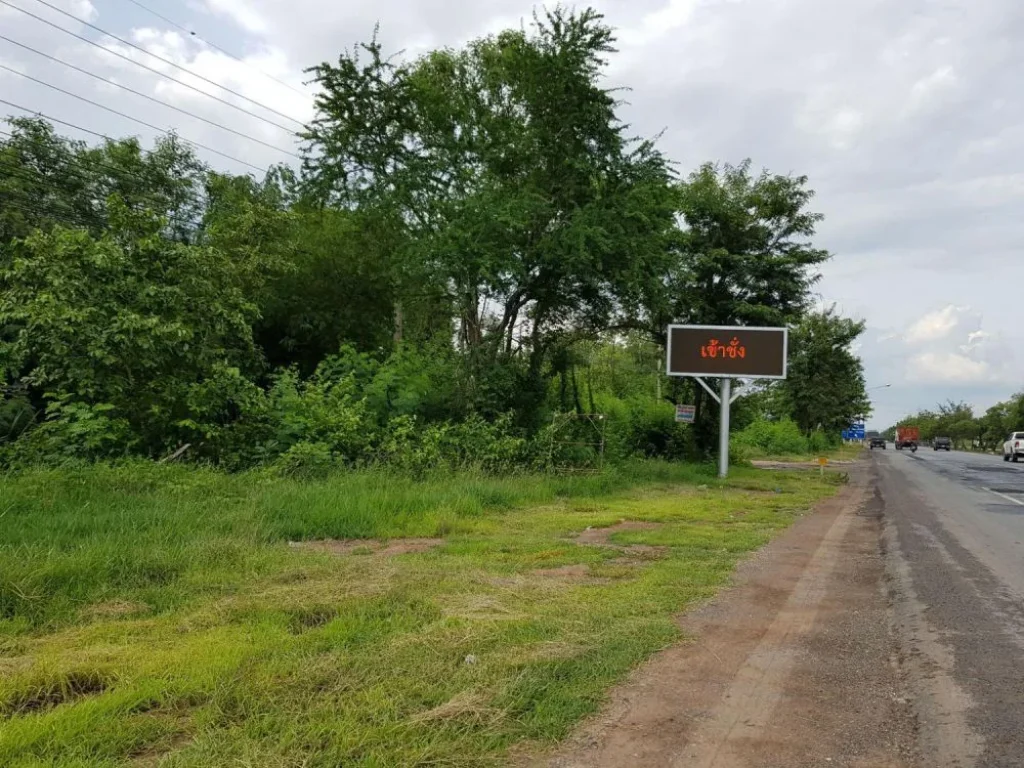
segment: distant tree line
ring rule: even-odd
[[[755,419],[792,420],[801,431],[835,433],[869,409],[860,361],[850,350],[864,325],[812,306],[811,290],[829,253],[811,242],[822,215],[809,211],[812,195],[805,177],[752,172],[751,165],[703,165],[681,179],[653,141],[631,136],[601,78],[615,39],[597,12],[556,10],[538,17],[531,28],[509,30],[406,62],[387,57],[376,39],[311,70],[318,89],[316,115],[305,131],[302,168],[275,167],[263,180],[215,172],[172,135],[146,150],[133,138],[93,146],[60,136],[42,119],[9,119],[11,137],[0,142],[0,453],[6,462],[165,455],[188,443],[187,456],[237,468],[270,461],[301,468],[386,461],[416,465],[469,462],[501,466],[542,461],[554,412],[615,414],[611,447],[623,455],[703,456],[715,445],[715,408],[693,381],[667,380],[660,368],[668,322],[791,326],[790,378],[740,401],[738,427]],[[693,429],[673,423],[672,402],[695,402],[699,416]]]
[[[963,402],[948,401],[940,404],[933,410],[923,410],[901,419],[885,433],[890,439],[894,436],[896,428],[902,426],[915,426],[919,428],[922,440],[929,441],[936,437],[949,437],[957,448],[978,448],[985,450],[998,450],[1011,432],[1024,430],[1024,391],[988,408],[983,415],[975,416],[971,406]]]

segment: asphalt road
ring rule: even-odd
[[[1024,767],[1024,464],[1004,463],[1002,457],[921,449],[915,454],[890,447],[872,452],[878,474],[877,499],[886,520],[885,546],[889,565],[888,583],[902,670],[919,723],[923,766],[970,768]]]

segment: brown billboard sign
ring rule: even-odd
[[[777,328],[726,326],[673,325],[668,327],[667,374],[674,376],[686,376],[785,379],[787,366],[788,328]]]

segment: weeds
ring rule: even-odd
[[[836,486],[812,473],[761,472],[742,468],[724,485],[707,468],[651,462],[590,477],[444,475],[417,480],[381,473],[348,473],[311,482],[260,474],[228,475],[186,468],[143,465],[9,476],[3,485],[4,524],[0,531],[0,765],[101,766],[140,764],[195,768],[242,762],[262,766],[493,764],[514,744],[525,750],[563,736],[579,718],[596,708],[608,686],[677,635],[673,614],[719,589],[738,560]],[[388,546],[288,546],[287,541],[366,538],[392,540]],[[440,547],[403,547],[396,537],[443,537]],[[614,525],[605,535],[579,534]]]

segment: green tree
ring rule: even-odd
[[[811,288],[820,276],[814,268],[831,258],[827,251],[813,246],[810,240],[823,215],[806,210],[814,194],[807,186],[807,178],[776,175],[763,171],[754,177],[749,160],[738,166],[705,164],[679,186],[678,205],[685,226],[674,242],[667,272],[659,280],[649,301],[655,332],[663,332],[668,322],[782,326],[800,319],[809,306]]]
[[[852,350],[852,346],[864,331],[865,323],[842,317],[832,308],[810,313],[795,326],[791,334],[788,377],[782,385],[787,411],[806,435],[819,428],[830,434],[837,433],[859,418],[869,415],[872,406],[866,392],[862,363]]]
[[[669,246],[663,271],[647,284],[646,315],[650,331],[664,343],[665,327],[672,322],[702,324],[783,326],[798,321],[809,307],[811,288],[820,276],[814,269],[831,256],[810,241],[822,216],[807,209],[813,196],[805,178],[751,172],[751,163],[747,161],[738,166],[705,164],[678,186],[677,206],[684,225]],[[713,445],[716,430],[704,406],[705,392],[695,388],[698,446],[705,452]]]
[[[150,151],[144,151],[136,138],[109,140],[95,147],[57,135],[50,123],[34,118],[10,118],[11,137],[0,142],[0,245],[18,237],[26,237],[36,228],[48,231],[55,225],[80,226],[99,236],[110,223],[109,198],[116,196],[122,205],[138,212],[149,211],[164,218],[164,234],[177,240],[190,241],[195,237],[204,204],[204,188],[207,169],[196,157],[192,150],[173,135],[159,138]]]
[[[320,90],[317,116],[305,134],[310,146],[304,168],[310,188],[326,205],[368,209],[403,229],[402,245],[395,257],[399,318],[413,286],[441,286],[448,293],[455,313],[459,343],[480,371],[497,361],[526,353],[530,378],[538,379],[549,354],[575,336],[597,334],[623,310],[638,303],[643,282],[663,256],[675,209],[668,164],[649,142],[631,142],[616,114],[614,97],[600,83],[606,60],[614,35],[593,10],[574,13],[558,9],[536,19],[531,30],[512,30],[474,41],[461,50],[438,50],[407,64],[385,58],[376,39],[350,54],[312,69]],[[515,387],[544,394],[536,382]]]
[[[0,341],[0,365],[8,381],[19,381],[44,402],[51,418],[115,429],[133,437],[139,450],[154,453],[181,440],[203,440],[213,427],[232,420],[238,405],[231,401],[249,390],[242,373],[254,371],[257,361],[250,331],[256,308],[244,295],[242,274],[233,262],[216,249],[173,242],[161,234],[165,222],[151,216],[134,213],[111,199],[111,229],[97,240],[84,231],[55,227],[51,233],[39,232],[13,244],[0,261],[0,324],[15,330]],[[105,450],[125,450],[124,441],[102,442]]]
[[[977,435],[977,430],[974,426],[974,417],[972,408],[965,402],[955,402],[951,400],[938,404],[935,416],[934,425],[930,427],[929,439],[936,436],[947,436],[960,445],[969,438],[973,440]]]

